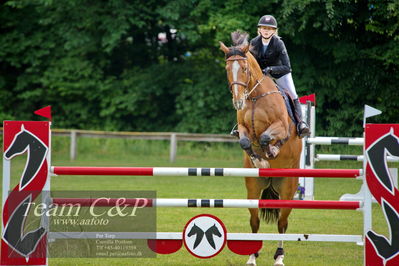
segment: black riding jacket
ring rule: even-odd
[[[263,51],[263,46],[261,36],[259,35],[250,41],[251,46],[250,51],[257,61],[262,70],[270,66],[272,70],[270,74],[274,78],[279,78],[291,72],[291,67],[289,57],[284,43],[280,37],[273,35],[264,54]]]

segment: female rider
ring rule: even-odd
[[[257,61],[262,70],[265,75],[270,75],[279,86],[289,91],[294,102],[294,104],[297,122],[297,132],[300,139],[311,134],[308,125],[302,120],[302,112],[294,84],[291,72],[291,67],[289,57],[284,43],[277,34],[277,21],[272,15],[263,15],[258,22],[258,31],[259,35],[250,41],[251,46],[250,51]]]

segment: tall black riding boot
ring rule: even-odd
[[[294,104],[297,122],[297,133],[300,139],[301,138],[302,138],[310,135],[310,131],[309,127],[305,121],[303,121],[302,115],[302,111],[299,99],[294,99]]]

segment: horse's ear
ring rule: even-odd
[[[220,48],[226,55],[229,51],[229,48],[222,42],[218,42],[220,43]]]

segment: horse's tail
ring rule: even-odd
[[[264,219],[266,223],[276,223],[279,217],[280,209],[262,208],[260,208],[260,217]],[[262,191],[261,199],[271,199],[275,200],[279,199],[279,195],[277,191],[270,184],[270,186]]]

